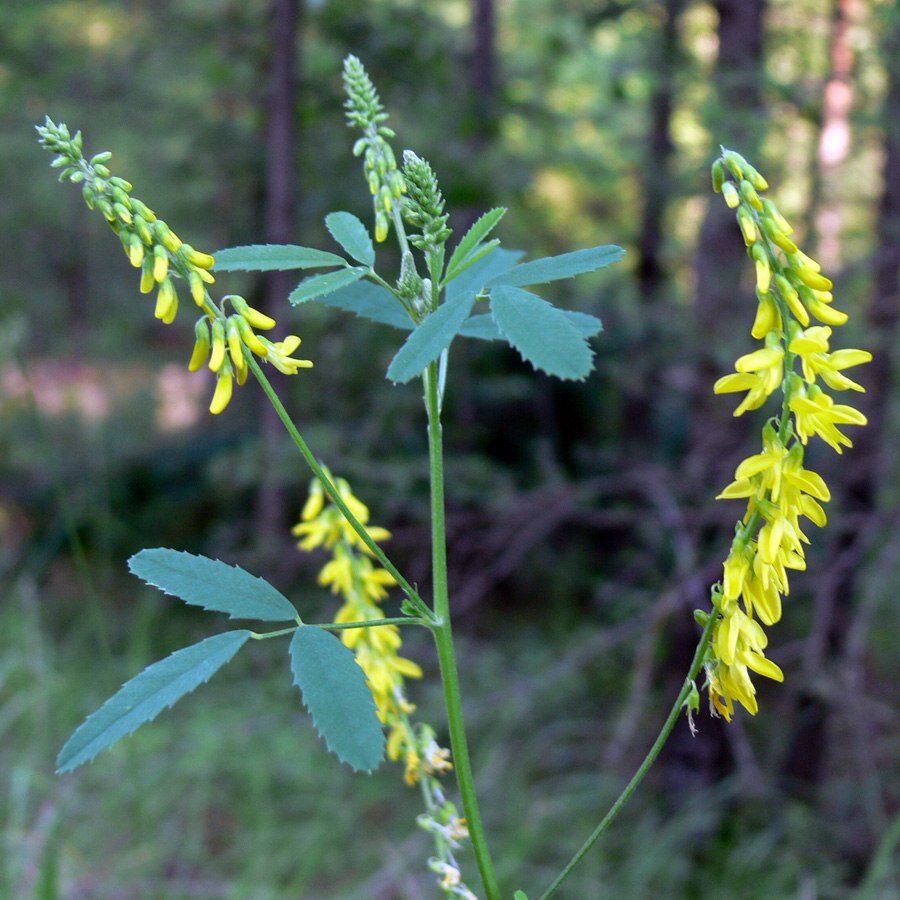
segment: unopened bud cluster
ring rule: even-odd
[[[403,178],[408,191],[402,202],[402,213],[405,220],[420,230],[422,234],[410,236],[410,243],[426,252],[432,251],[446,243],[451,234],[451,230],[447,226],[449,216],[444,213],[445,202],[439,187],[435,173],[429,163],[410,150],[405,150],[403,157]]]
[[[358,58],[351,55],[344,60],[343,79],[346,96],[345,109],[348,123],[363,130],[363,136],[356,141],[353,148],[353,155],[363,157],[365,175],[373,200],[375,219],[375,239],[380,243],[388,237],[392,214],[406,187],[402,176],[398,169],[394,153],[386,138],[396,137],[395,132],[385,124],[388,117],[372,82]]]
[[[783,394],[782,414],[764,424],[762,452],[743,461],[737,468],[734,481],[718,497],[748,500],[747,512],[737,526],[731,551],[724,565],[724,580],[712,590],[716,617],[705,667],[712,709],[730,721],[737,700],[753,715],[758,708],[750,671],[778,681],[784,680],[780,668],[764,656],[767,639],[764,629],[782,618],[782,597],[789,593],[788,570],[806,569],[803,545],[810,542],[801,527],[801,516],[819,527],[827,524],[823,504],[831,495],[822,477],[804,467],[805,446],[811,436],[818,436],[839,453],[853,443],[837,426],[867,424],[864,416],[851,406],[836,404],[824,388],[862,391],[863,387],[844,375],[842,370],[871,360],[871,354],[860,349],[829,350],[832,327],[844,324],[848,316],[833,307],[832,282],[821,273],[821,266],[799,248],[791,236],[794,231],[772,201],[760,195],[769,187],[762,175],[739,154],[727,150],[712,166],[713,187],[736,212],[738,224],[756,271],[757,313],[750,334],[762,342],[762,347],[737,359],[734,372],[716,381],[715,393],[747,391],[734,415],[758,408],[779,388]],[[824,324],[811,326],[811,316]]]
[[[209,410],[214,414],[222,413],[232,397],[234,380],[243,385],[249,371],[244,348],[288,375],[312,366],[311,361],[291,358],[301,342],[299,337],[289,336],[282,342],[274,343],[256,334],[253,329],[267,330],[276,326],[274,320],[249,306],[244,299],[236,295],[227,295],[217,307],[209,296],[207,286],[216,281],[210,271],[214,265],[214,257],[196,250],[181,240],[170,227],[142,202],[131,195],[132,184],[112,174],[107,165],[112,153],[102,152],[88,159],[83,156],[81,131],[71,136],[66,124],[55,124],[48,117],[44,125],[37,128],[41,145],[57,155],[51,165],[62,169],[60,180],[82,185],[83,195],[88,206],[101,212],[120,239],[132,266],[141,269],[140,289],[143,294],[157,290],[155,316],[165,324],[174,322],[179,308],[178,279],[186,282],[193,300],[204,313],[195,325],[195,343],[189,366],[190,371],[198,371],[206,362],[218,378]],[[225,312],[228,303],[233,308],[232,315]]]

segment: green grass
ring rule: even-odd
[[[111,655],[99,652],[93,615],[63,626],[51,622],[52,603],[21,581],[7,595],[0,612],[5,647],[0,668],[0,896],[14,898],[347,898],[425,898],[438,895],[424,863],[430,852],[428,837],[415,827],[419,795],[403,785],[401,768],[387,763],[373,776],[357,776],[323,750],[302,710],[285,663],[287,643],[252,644],[213,681],[75,774],[58,779],[52,771],[55,754],[74,726],[141,667],[177,647],[223,628],[223,617],[191,615],[166,598],[146,594],[106,611]],[[602,774],[601,752],[619,705],[604,709],[596,697],[597,681],[618,678],[616,657],[597,659],[590,678],[575,672],[556,684],[544,683],[541,674],[564,650],[525,633],[508,635],[500,647],[462,641],[463,679],[478,780],[502,883],[509,896],[517,886],[537,895],[592,828],[629,773]],[[652,774],[615,828],[588,857],[559,896],[563,898],[849,897],[846,872],[832,860],[811,807],[739,801],[736,786],[727,782],[703,793],[664,794]],[[412,688],[421,716],[440,725],[438,686],[435,682]],[[422,641],[409,651],[434,671],[430,648]],[[475,868],[468,853],[462,861],[474,887]]]

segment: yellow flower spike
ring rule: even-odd
[[[231,399],[233,391],[233,377],[231,367],[226,361],[225,365],[218,371],[216,386],[212,400],[209,407],[209,411],[214,415],[220,414],[227,406]]]
[[[301,513],[301,521],[308,522],[316,518],[321,512],[324,506],[325,496],[324,491],[318,479],[314,479],[310,487],[309,494]]]
[[[764,220],[768,226],[765,229],[767,235],[771,241],[788,254],[793,254],[798,251],[798,247],[793,241],[770,222],[770,220]]]
[[[726,165],[729,169],[734,177],[739,181],[744,177],[743,168],[748,164],[742,155],[734,151],[729,150],[725,152],[723,158]]]
[[[304,359],[296,359],[290,355],[299,347],[301,340],[298,336],[287,336],[284,341],[275,343],[261,339],[267,350],[266,359],[280,371],[285,374],[293,375],[301,368],[309,368],[313,367],[312,361]]]
[[[740,203],[740,195],[737,189],[732,182],[725,182],[722,186],[722,193],[726,203],[729,208],[733,209],[738,207]]]
[[[166,324],[170,324],[174,319],[177,312],[178,304],[178,299],[176,291],[171,279],[167,277],[160,284],[154,316],[161,320]]]
[[[244,316],[239,314],[233,317],[235,321],[242,340],[252,352],[265,359],[269,353],[269,348],[256,336],[247,320]]]
[[[209,363],[210,370],[214,372],[219,372],[222,368],[225,361],[226,350],[225,337],[225,327],[222,319],[216,318],[213,322],[211,327],[212,341],[212,351]]]
[[[208,358],[211,344],[210,339],[210,330],[208,321],[206,317],[203,317],[197,321],[195,328],[195,342],[191,358],[188,365],[189,371],[195,372],[204,366]]]
[[[215,280],[214,276],[208,271],[204,269],[196,269],[192,271],[194,271],[200,278],[203,282],[209,284],[213,284]]]
[[[154,256],[153,271],[153,277],[157,283],[162,283],[167,276],[169,265],[169,258],[165,248],[161,244],[156,244],[153,249]]]
[[[750,182],[755,189],[764,191],[769,189],[769,185],[766,179],[750,164],[744,161],[744,175]]]

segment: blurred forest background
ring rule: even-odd
[[[307,723],[280,652],[255,645],[208,686],[79,773],[57,780],[52,759],[76,724],[144,665],[225,625],[137,583],[124,564],[139,548],[165,546],[221,557],[270,578],[313,620],[336,609],[314,578],[322,559],[297,553],[290,535],[309,477],[252,384],[215,420],[206,413],[212,379],[187,374],[192,315],[162,329],[115,239],[73,188],[58,186],[32,129],[46,115],[84,130],[87,151],[113,150],[112,169],[193,245],[206,251],[262,239],[332,248],[321,218],[336,208],[370,219],[370,200],[341,110],[340,60],[358,54],[379,86],[399,139],[433,162],[447,196],[457,237],[488,206],[510,207],[499,231],[505,245],[541,255],[609,242],[628,248],[625,263],[555,288],[555,300],[602,317],[596,373],[583,384],[561,384],[534,373],[511,351],[477,341],[455,343],[445,407],[451,573],[476,774],[505,889],[543,887],[588,833],[646,751],[686,670],[698,631],[691,610],[706,605],[741,506],[712,499],[759,442],[760,417],[732,420],[733,399],[712,397],[711,384],[751,347],[752,274],[732,215],[709,190],[709,164],[720,143],[739,149],[768,177],[776,200],[836,284],[837,305],[852,315],[837,345],[872,348],[876,361],[861,372],[870,424],[843,457],[815,447],[808,463],[834,487],[827,529],[814,535],[808,572],[797,577],[769,653],[786,671],[785,685],[761,684],[761,714],[726,725],[701,711],[696,739],[681,722],[656,770],[560,897],[891,898],[899,897],[896,660],[900,550],[897,479],[896,343],[900,280],[900,12],[891,0],[307,0],[11,0],[0,5],[0,571],[5,585],[0,613],[0,897],[426,898],[436,893],[425,866],[429,837],[413,827],[420,801],[394,765],[360,778],[325,754]],[[390,552],[413,582],[428,585],[427,463],[420,389],[383,380],[398,333],[324,308],[290,309],[285,300],[296,279],[220,276],[219,285],[244,294],[301,336],[315,369],[276,383],[316,452],[350,482],[394,535]],[[423,716],[443,731],[434,655],[426,639],[409,634],[406,647],[431,677],[409,688]]]

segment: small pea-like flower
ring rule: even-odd
[[[777,335],[774,341],[766,340],[771,345],[741,357],[735,363],[736,373],[719,378],[714,386],[714,393],[726,393],[747,390],[747,395],[735,410],[734,415],[739,416],[747,411],[759,408],[765,401],[782,383],[784,349],[777,345]]]
[[[800,333],[790,341],[789,350],[800,357],[804,379],[810,384],[814,384],[818,375],[830,387],[835,390],[853,390],[863,392],[866,388],[842,374],[842,370],[871,361],[872,355],[867,351],[852,349],[845,349],[829,352],[829,340],[833,330],[827,326],[813,326]]]
[[[847,405],[834,403],[832,398],[814,385],[804,392],[799,392],[790,399],[789,406],[794,415],[798,436],[805,445],[811,436],[818,435],[840,455],[843,446],[852,447],[854,443],[836,426],[841,425],[867,425],[867,419],[864,414]]]

